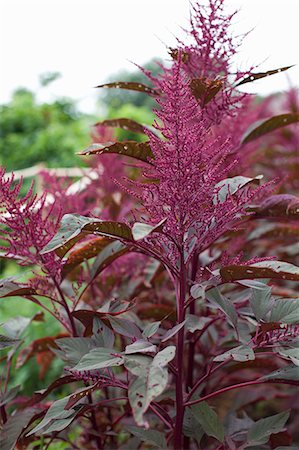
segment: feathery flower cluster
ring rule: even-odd
[[[268,331],[262,336],[262,340],[259,342],[259,346],[265,346],[274,345],[280,343],[285,343],[299,338],[299,325],[285,324],[281,324],[281,328],[279,329],[275,329]]]
[[[161,109],[155,111],[162,124],[155,123],[155,128],[162,134],[161,138],[153,133],[148,132],[151,148],[155,157],[151,162],[150,168],[144,171],[144,175],[149,181],[143,188],[143,204],[154,224],[167,216],[167,220],[164,230],[169,235],[179,244],[189,248],[191,241],[197,240],[196,246],[201,252],[227,230],[232,228],[234,224],[240,217],[244,204],[249,197],[248,191],[244,190],[242,194],[230,195],[223,201],[218,200],[216,185],[227,177],[228,172],[236,165],[236,159],[228,163],[228,158],[232,151],[228,138],[222,139],[213,137],[203,111],[198,104],[190,89],[189,79],[182,68],[183,63],[179,54],[171,69],[165,69],[163,76],[158,81],[161,96],[157,101]]]
[[[15,258],[19,260],[20,264],[27,265],[39,265],[50,274],[56,277],[59,273],[60,263],[53,253],[42,256],[39,253],[54,235],[58,228],[59,222],[62,214],[58,214],[54,220],[51,216],[52,208],[49,208],[45,214],[46,193],[39,198],[33,193],[33,184],[24,198],[19,196],[22,185],[22,180],[14,185],[14,176],[6,177],[5,170],[0,167],[0,220],[1,238],[2,244],[0,248],[8,258]]]
[[[178,40],[179,48],[184,56],[184,61],[183,68],[190,79],[198,79],[204,84],[219,82],[222,86],[218,93],[209,103],[205,105],[205,113],[211,124],[219,124],[224,117],[234,115],[235,109],[242,107],[242,102],[246,95],[237,91],[233,86],[233,82],[244,76],[244,72],[240,72],[235,74],[231,74],[231,64],[233,56],[237,53],[238,48],[240,44],[236,38],[230,34],[230,29],[232,20],[236,13],[236,11],[230,14],[225,13],[224,8],[224,0],[209,0],[206,6],[196,3],[192,6],[190,21],[191,23],[191,29],[186,31],[187,37],[193,41],[189,46]]]

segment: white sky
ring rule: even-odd
[[[105,82],[111,74],[123,68],[133,69],[128,60],[141,64],[156,56],[164,58],[168,57],[164,43],[170,45],[175,43],[173,35],[181,35],[180,27],[187,24],[189,12],[189,0],[0,0],[0,103],[8,101],[13,90],[18,87],[24,86],[36,91],[39,85],[38,78],[40,74],[49,71],[58,71],[62,73],[62,78],[53,83],[49,88],[39,93],[39,99],[48,100],[54,96],[66,95],[78,100],[80,108],[86,111],[93,111],[98,92],[92,86]],[[254,28],[252,32],[246,39],[236,63],[244,69],[253,63],[261,63],[259,70],[268,70],[294,64],[298,65],[287,72],[245,86],[249,91],[264,94],[287,89],[290,82],[294,85],[299,85],[299,0],[227,0],[228,9],[241,9],[235,20],[234,30],[239,34]]]

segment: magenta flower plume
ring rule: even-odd
[[[38,198],[33,192],[33,184],[25,196],[20,197],[20,190],[22,186],[22,181],[14,184],[14,176],[6,177],[4,169],[0,169],[0,219],[1,241],[2,241],[1,250],[5,253],[6,257],[18,259],[22,265],[38,265],[55,277],[59,277],[60,261],[52,254],[41,256],[40,253],[49,240],[54,236],[61,218],[61,214],[57,214],[56,218],[51,217],[51,212],[52,208],[45,208],[46,194]]]
[[[160,107],[156,113],[162,124],[155,123],[155,127],[163,135],[162,139],[153,133],[148,133],[152,150],[154,155],[150,168],[143,174],[151,181],[143,187],[143,204],[153,222],[158,222],[164,218],[168,218],[164,230],[166,234],[176,241],[177,245],[187,247],[196,243],[197,250],[201,251],[213,242],[239,219],[238,213],[242,210],[246,199],[247,191],[239,195],[229,195],[223,200],[218,200],[219,183],[226,178],[228,173],[238,160],[227,162],[232,150],[229,139],[219,139],[212,136],[204,114],[191,92],[188,78],[182,68],[182,62],[179,57],[171,69],[165,70],[164,75],[159,82],[159,88],[162,94],[157,101]]]
[[[232,19],[236,13],[228,14],[224,13],[224,6],[225,0],[209,0],[208,5],[206,6],[196,3],[192,6],[191,15],[191,29],[187,31],[188,35],[192,37],[193,43],[182,48],[188,55],[186,60],[185,69],[191,77],[199,77],[212,79],[221,75],[226,76],[229,74],[231,59],[237,51],[238,45],[235,40],[231,35],[230,30]]]

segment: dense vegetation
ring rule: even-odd
[[[287,68],[258,72],[251,67],[245,72],[232,73],[231,62],[239,46],[230,31],[232,16],[225,13],[224,0],[211,0],[206,8],[194,2],[186,43],[178,40],[176,48],[169,48],[172,64],[159,64],[160,70],[140,69],[148,80],[113,81],[100,87],[108,91],[133,91],[142,105],[142,96],[155,105],[152,113],[143,112],[142,123],[154,116],[151,127],[139,122],[141,116],[122,117],[129,107],[108,95],[108,117],[92,127],[92,144],[81,152],[82,161],[89,168],[79,180],[55,175],[45,170],[40,173],[38,196],[31,188],[26,195],[21,194],[22,183],[1,169],[0,194],[2,257],[23,267],[22,275],[1,280],[0,295],[12,317],[1,326],[0,347],[3,351],[0,402],[1,424],[1,449],[26,448],[120,449],[155,448],[230,450],[297,449],[299,444],[298,423],[299,348],[298,257],[299,214],[298,169],[298,94],[296,90],[259,101],[243,92],[246,84],[267,76],[276,76]],[[44,389],[38,390],[19,375],[34,360]],[[37,308],[31,317],[15,316],[13,296]],[[32,94],[23,91],[21,100],[36,108]],[[36,339],[27,330],[38,328],[44,335]],[[114,128],[133,134],[115,135]],[[66,114],[76,130],[77,121]],[[65,117],[60,104],[58,113]],[[115,118],[115,107],[121,115]]]

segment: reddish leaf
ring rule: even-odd
[[[149,319],[162,320],[168,317],[169,320],[173,322],[176,320],[176,316],[175,309],[171,306],[163,304],[154,304],[156,305],[152,305],[142,306],[138,311],[138,316],[142,319]]]
[[[158,91],[148,86],[141,83],[133,82],[111,82],[113,83],[108,83],[96,86],[96,88],[116,88],[130,90],[141,92],[154,96],[155,96],[159,95]]]
[[[35,392],[33,396],[28,401],[24,406],[24,407],[31,406],[37,403],[39,403],[51,392],[55,389],[57,388],[73,382],[77,382],[78,381],[75,377],[71,375],[67,375],[57,379],[52,383],[45,389],[44,390]]]
[[[80,310],[74,311],[71,315],[82,322],[86,328],[92,325],[94,318],[98,317],[106,323],[104,324],[110,324],[104,320],[110,316],[118,316],[122,314],[130,309],[134,306],[135,303],[123,301],[121,302],[117,300],[115,301],[118,305],[118,308],[112,306],[110,311],[104,311]]]
[[[93,385],[82,389],[74,393],[69,399],[64,409],[67,410],[71,409],[78,401],[92,393],[94,391],[98,389],[98,385],[99,383],[98,382]]]
[[[80,239],[88,234],[95,234],[113,238],[122,239],[126,241],[134,241],[130,227],[124,223],[111,221],[103,221],[99,219],[85,217],[75,214],[65,214],[62,219],[59,230],[49,243],[45,246],[41,253],[47,253],[54,250],[60,256],[64,254]]]
[[[6,422],[1,429],[0,446],[1,450],[11,450],[16,448],[16,444],[19,438],[22,433],[23,429],[27,427],[31,420],[35,415],[38,409],[33,408],[29,408],[22,411],[17,411],[14,415],[10,416]]]
[[[270,70],[266,72],[255,73],[251,73],[245,78],[239,82],[235,85],[236,87],[242,85],[246,83],[252,82],[258,79],[259,79],[273,75],[287,70],[293,67],[294,67],[294,65],[290,65],[292,66],[289,66],[273,70]]]
[[[232,265],[224,267],[220,269],[220,273],[223,281],[226,282],[231,282],[237,280],[247,279],[264,278],[271,278],[288,280],[299,281],[299,267],[293,265],[282,261],[264,261],[256,263],[249,265]]]
[[[54,348],[59,348],[55,342],[56,339],[63,337],[67,337],[67,334],[60,333],[54,336],[49,336],[32,341],[29,346],[23,349],[19,354],[17,359],[16,366],[18,368],[22,367],[26,362],[34,356],[42,352],[48,351],[51,347]]]
[[[49,369],[53,360],[55,359],[55,355],[50,351],[43,351],[45,352],[40,352],[36,357],[39,369],[39,380],[43,380]]]
[[[262,333],[265,333],[269,331],[278,329],[281,330],[281,325],[283,325],[279,322],[270,322],[266,323],[261,323],[260,325],[260,329]]]
[[[62,275],[64,277],[76,267],[85,261],[96,256],[107,246],[111,243],[111,239],[107,237],[100,237],[90,240],[82,245],[78,248],[71,252],[66,262],[63,266]]]
[[[105,314],[97,313],[96,311],[88,310],[77,310],[72,313],[72,315],[82,323],[86,329],[90,330],[92,327],[93,321],[95,317],[99,317],[105,324],[105,325],[109,326],[109,323],[107,319],[107,315]]]
[[[0,280],[0,298],[3,298],[13,296],[35,295],[36,291],[32,288],[23,284],[20,284],[15,282],[10,279],[4,279]]]
[[[276,449],[281,446],[285,446],[287,447],[292,444],[293,440],[291,435],[287,432],[289,431],[283,431],[278,433],[270,435],[270,441],[271,449]]]
[[[200,101],[202,107],[206,106],[217,94],[223,87],[223,83],[219,80],[209,80],[205,78],[201,78],[197,79],[193,79],[190,84],[191,91],[195,98]]]
[[[144,133],[146,126],[143,125],[131,119],[123,118],[117,118],[115,119],[109,119],[102,122],[99,122],[94,125],[97,126],[99,125],[102,126],[116,127],[131,131],[137,133]]]
[[[248,236],[248,240],[258,239],[262,239],[271,237],[280,238],[294,237],[299,235],[299,227],[295,225],[289,224],[274,224],[270,223],[256,229]]]
[[[261,218],[272,217],[278,217],[276,218],[284,217],[294,219],[299,219],[299,197],[293,195],[287,194],[280,194],[271,196],[261,203],[258,207],[254,209],[255,217]]]
[[[98,143],[93,144],[83,151],[77,154],[87,156],[90,155],[115,154],[130,157],[150,164],[150,161],[154,156],[148,142],[143,142],[139,143],[134,141],[126,141],[122,142],[118,142],[114,143],[112,142],[108,142],[104,144]]]
[[[91,272],[91,277],[92,279],[96,278],[99,274],[115,260],[129,251],[129,247],[126,246],[119,241],[114,241],[109,243],[98,255],[92,267]]]
[[[276,360],[273,358],[259,358],[259,357],[254,360],[251,360],[243,362],[239,362],[232,365],[225,370],[229,373],[239,372],[241,370],[248,370],[265,369],[266,371],[273,370],[277,369],[278,367]]]
[[[295,123],[299,121],[299,113],[287,113],[285,114],[277,115],[265,120],[265,119],[257,122],[251,127],[246,132],[241,142],[243,144],[250,142],[262,136],[282,127]]]

